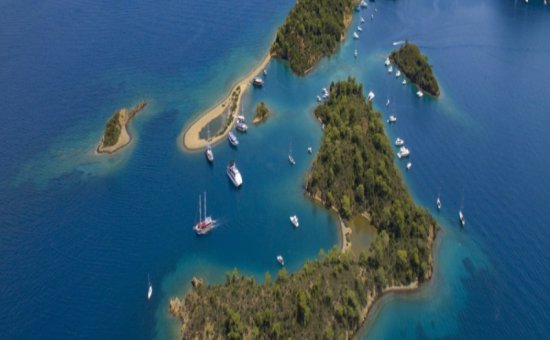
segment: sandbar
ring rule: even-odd
[[[214,144],[224,138],[231,129],[235,121],[232,116],[236,114],[241,104],[241,99],[246,90],[256,76],[262,72],[271,60],[271,54],[267,53],[258,66],[251,71],[244,77],[232,86],[226,97],[224,98],[215,105],[198,116],[199,117],[182,130],[182,132],[178,138],[182,141],[184,148],[188,150],[195,151],[204,149],[208,143]],[[235,102],[237,109],[231,113],[230,119],[231,123],[221,133],[217,134],[208,140],[200,138],[199,133],[205,127],[213,120],[221,115],[232,105],[233,101],[232,94],[238,89],[240,89]]]

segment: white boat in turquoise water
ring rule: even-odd
[[[262,78],[258,77],[257,77],[253,79],[252,84],[253,86],[258,87],[262,87],[264,84],[264,82]]]
[[[362,32],[363,30],[361,26],[357,26],[356,30],[357,28],[357,31]]]
[[[283,255],[277,255],[276,259],[278,263],[282,266],[284,266],[284,260],[282,256]]]
[[[214,156],[211,145],[209,144],[207,144],[205,152],[206,157],[208,161],[212,163],[214,160]]]
[[[393,71],[393,67],[390,65],[388,69],[388,73],[392,73]]]
[[[372,90],[370,91],[369,92],[367,96],[367,100],[370,102],[372,102],[374,100],[375,96],[374,92]]]
[[[410,153],[410,150],[404,146],[402,146],[397,154],[397,157],[400,159],[404,158],[409,157]]]
[[[232,146],[238,146],[239,144],[238,137],[237,139],[236,135],[231,132],[229,132],[228,136],[228,140]]]
[[[404,140],[398,137],[395,141],[394,144],[399,147],[404,145]]]
[[[390,104],[390,99],[387,99],[385,106],[388,107]]]
[[[241,174],[234,161],[230,161],[227,166],[226,171],[227,174],[230,179],[231,180],[235,187],[239,187],[243,184],[243,180]]]
[[[357,32],[354,32],[353,35],[354,40],[355,39],[359,39],[359,36]]]
[[[247,124],[245,124],[243,120],[238,119],[236,123],[236,130],[242,132],[247,132],[248,128]]]
[[[298,228],[299,226],[299,221],[297,215],[293,215],[291,216],[290,217],[290,221],[293,225],[294,227]]]
[[[465,225],[465,218],[462,210],[459,210],[459,221],[461,225],[461,227],[464,227]]]
[[[149,274],[148,275],[148,287],[147,298],[149,301],[152,297],[153,291],[153,289],[152,285],[150,281]]]
[[[416,96],[419,98],[422,98],[424,94],[423,93],[421,90],[419,90],[416,92]]]
[[[402,85],[406,85],[407,83],[406,79],[403,79],[402,84]]]
[[[437,209],[438,211],[441,210],[442,205],[440,197],[440,195],[438,195],[436,202]]]
[[[401,76],[401,72],[398,70],[395,75],[397,79],[398,78]]]
[[[396,115],[393,114],[389,116],[388,123],[393,123],[397,122],[397,118]]]
[[[412,166],[412,164],[413,163],[409,162],[406,164],[406,168],[408,171],[411,170]]]

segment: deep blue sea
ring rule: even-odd
[[[367,9],[355,14],[348,38],[363,15],[367,19],[360,40],[347,39],[335,55],[322,61],[307,77],[295,77],[284,62],[271,61],[264,89],[251,89],[244,97],[244,112],[250,119],[254,105],[263,99],[274,113],[265,124],[251,127],[236,151],[224,141],[215,147],[215,164],[209,167],[202,153],[184,152],[177,144],[182,127],[226,94],[230,86],[262,59],[294,1],[222,1],[60,1],[0,0],[0,145],[0,339],[54,338],[59,339],[88,338],[163,339],[178,336],[178,323],[168,315],[168,298],[185,293],[194,274],[219,283],[232,268],[261,279],[266,271],[277,273],[276,254],[283,254],[288,269],[295,272],[307,260],[340,242],[336,217],[303,196],[303,179],[312,159],[305,148],[318,149],[323,132],[312,115],[318,93],[332,81],[354,76],[376,94],[375,104],[386,119],[392,112],[398,115],[398,124],[385,127],[390,139],[403,138],[411,151],[412,171],[396,160],[417,204],[430,209],[442,226],[435,252],[434,278],[415,293],[391,294],[378,301],[359,338],[546,338],[550,336],[550,173],[550,96],[548,92],[550,49],[550,7],[534,0],[527,5],[518,0],[372,1]],[[440,99],[416,98],[414,89],[387,73],[383,63],[394,41],[411,39],[427,54],[442,88]],[[115,155],[97,155],[94,151],[108,117],[118,108],[133,106],[143,98],[151,103],[131,124],[132,144]],[[207,191],[209,212],[221,224],[206,237],[197,237],[191,229],[196,219],[198,194]],[[246,184],[235,191],[225,175],[225,163],[236,159]],[[457,212],[463,206],[467,222],[465,230],[459,230]],[[297,212],[301,227],[294,231],[287,218]],[[151,302],[146,299],[148,273],[155,290]],[[293,168],[286,160],[290,144],[297,163]],[[440,213],[434,207],[439,192],[444,205]]]

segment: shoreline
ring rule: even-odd
[[[141,111],[147,106],[148,102],[143,100],[131,109],[123,108],[119,109],[116,113],[118,116],[118,120],[121,127],[119,136],[116,143],[110,146],[103,146],[104,137],[106,136],[104,132],[96,148],[96,153],[101,154],[103,153],[112,154],[116,152],[122,148],[128,145],[132,140],[132,136],[128,130],[127,126],[136,114]]]
[[[193,151],[198,151],[204,149],[208,143],[215,144],[227,136],[235,121],[234,117],[239,110],[238,110],[241,105],[241,100],[248,87],[253,79],[264,70],[271,60],[272,56],[269,51],[262,59],[258,65],[230,87],[227,95],[213,106],[200,114],[190,123],[185,126],[178,137],[178,145],[183,145],[184,150]],[[225,127],[223,131],[215,136],[210,138],[210,141],[199,137],[199,132],[213,120],[225,113],[233,102],[236,106],[235,112],[230,113],[230,123]],[[232,96],[235,91],[239,91],[234,102]]]

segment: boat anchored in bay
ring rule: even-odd
[[[226,171],[228,176],[234,185],[235,187],[239,187],[243,184],[243,180],[240,172],[237,167],[235,162],[234,161],[230,161],[227,166],[227,167]]]
[[[297,228],[299,227],[299,221],[297,215],[293,215],[291,216],[290,217],[290,221],[296,229]]]
[[[231,132],[229,132],[228,136],[228,140],[232,146],[238,146],[239,144],[238,137],[237,139],[236,135]]]
[[[211,216],[207,216],[206,203],[206,192],[204,192],[204,213],[202,212],[201,201],[201,197],[199,194],[199,201],[198,205],[199,215],[199,220],[197,224],[193,227],[193,230],[199,235],[203,235],[207,233],[213,229],[215,225],[215,220],[212,219]]]
[[[148,275],[148,286],[147,299],[150,300],[152,296],[153,292],[153,288],[151,283],[150,280],[149,273]]]

